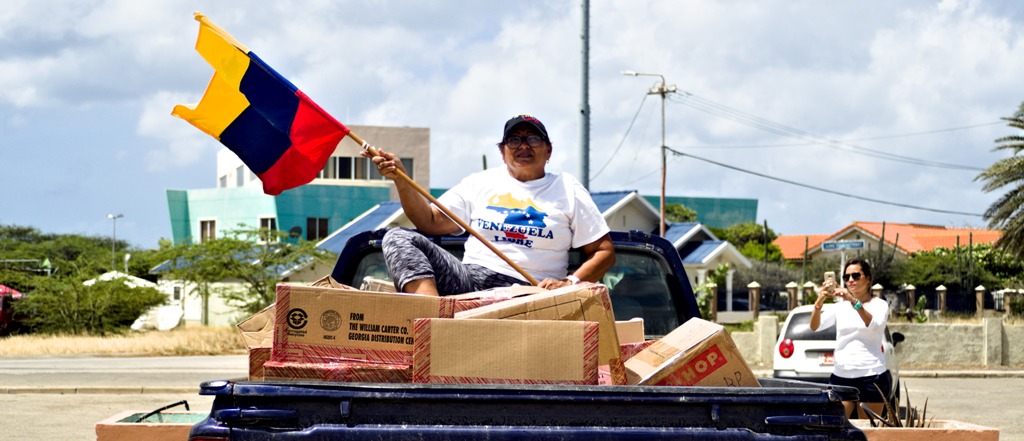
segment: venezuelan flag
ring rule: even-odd
[[[261,179],[265,194],[274,195],[312,181],[322,169],[342,138],[349,134],[349,129],[331,116],[237,40],[197,11],[194,18],[201,23],[195,49],[216,70],[200,102],[193,106],[176,105],[171,114],[185,120],[216,139],[239,156],[243,163]]]

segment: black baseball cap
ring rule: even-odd
[[[511,131],[518,125],[523,123],[528,124],[538,131],[547,141],[550,141],[546,128],[540,120],[530,115],[522,114],[509,119],[505,124],[504,129],[503,141],[507,139]]]

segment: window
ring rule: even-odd
[[[317,176],[320,179],[363,180],[381,180],[386,179],[378,171],[370,159],[361,157],[331,157]],[[414,160],[411,158],[399,158],[405,167],[410,178],[413,178],[413,168]]]
[[[338,157],[338,179],[352,179],[353,175],[353,158],[349,157]]]
[[[259,239],[263,242],[275,242],[278,240],[276,218],[274,217],[260,217],[260,233],[262,237]]]
[[[216,239],[216,220],[204,220],[200,222],[201,238],[201,242],[204,242]]]
[[[306,240],[311,241],[316,241],[327,237],[328,233],[328,218],[321,218],[309,217],[307,219],[306,236]]]
[[[172,297],[174,301],[178,301],[181,300],[181,294],[182,288],[177,286],[176,285],[173,289],[173,297]]]
[[[219,177],[219,187],[222,188],[226,188],[227,186],[227,177],[226,175]]]
[[[244,184],[245,167],[243,166],[239,166],[236,170],[236,186],[241,188]]]
[[[256,173],[250,170],[249,173],[249,181],[252,181],[256,179],[257,177]]]

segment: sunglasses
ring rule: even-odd
[[[534,135],[524,137],[518,136],[509,137],[505,142],[507,146],[513,149],[517,149],[525,142],[528,146],[533,148],[540,147],[543,143],[544,139],[540,136]]]
[[[843,281],[849,281],[851,278],[855,281],[860,279],[862,275],[862,273],[858,272],[853,272],[855,273],[844,274],[842,277]]]

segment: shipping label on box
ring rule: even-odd
[[[611,303],[606,285],[589,283],[580,284],[520,297],[478,308],[457,313],[454,316],[459,319],[494,319],[596,321],[600,326],[600,339],[599,365],[610,365],[620,359],[619,345]]]
[[[419,295],[369,292],[318,287],[282,285],[277,286],[276,315],[272,359],[276,361],[309,362],[360,360],[401,364],[410,364],[414,340],[412,320],[420,318],[453,317],[455,303],[453,299]]]
[[[413,368],[413,383],[571,384],[580,385],[597,383],[598,345],[599,326],[596,322],[533,320],[469,320],[417,319],[414,326],[416,337]]]
[[[412,379],[412,369],[410,365],[401,364],[354,362],[320,363],[294,362],[269,361],[264,365],[265,379],[270,381],[285,380],[314,380],[330,382],[362,382],[385,383],[410,383]]]
[[[688,321],[625,362],[629,384],[654,385],[754,387],[760,387],[759,383],[723,326],[700,319],[694,318]]]

